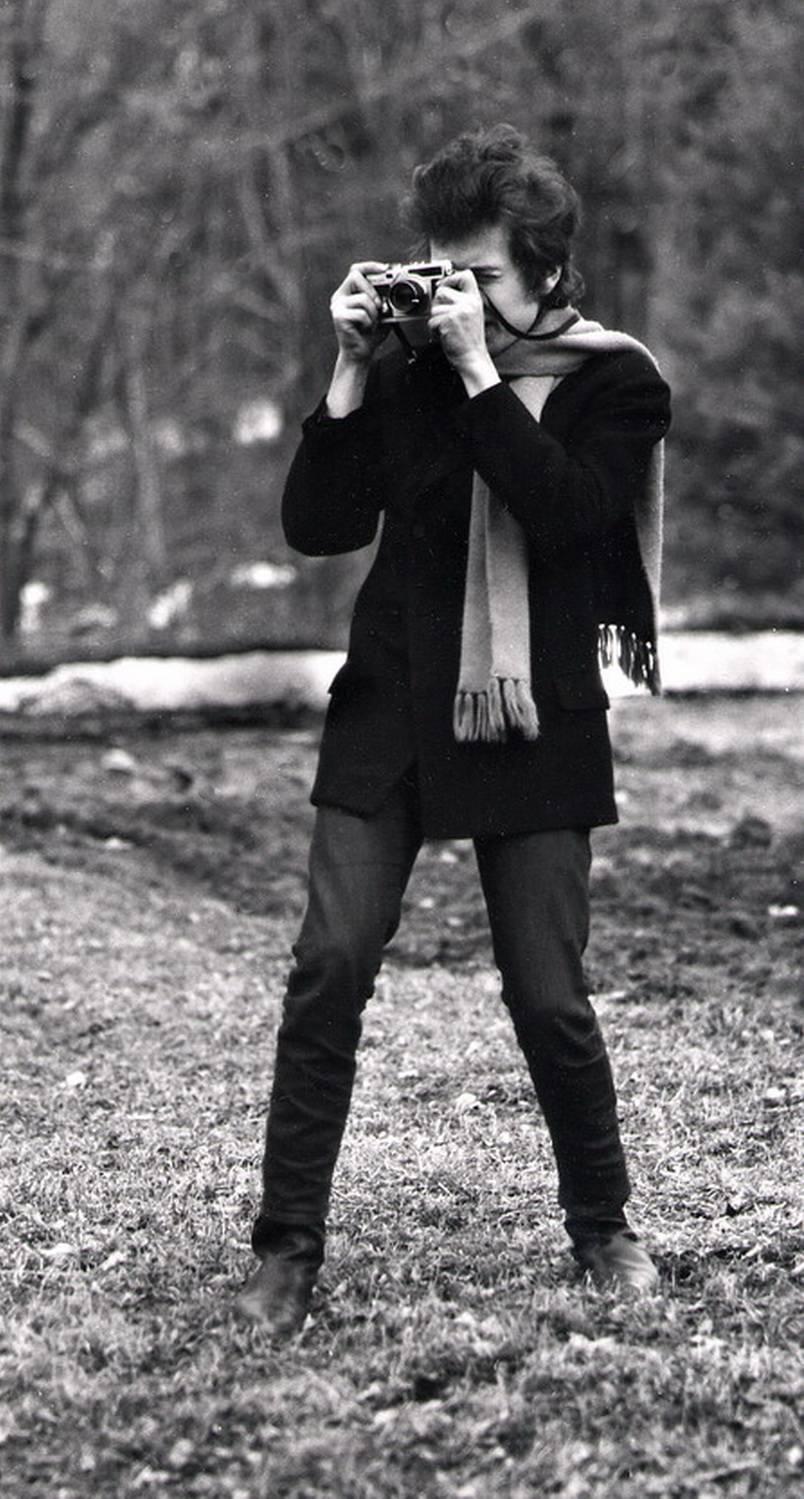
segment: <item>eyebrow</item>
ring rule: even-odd
[[[500,273],[501,267],[495,263],[480,263],[462,262],[456,266],[459,269],[471,269],[475,274],[482,273]]]

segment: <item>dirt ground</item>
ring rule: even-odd
[[[741,695],[618,701],[611,712],[621,824],[594,834],[595,933],[588,958],[597,982],[617,989],[629,974],[654,993],[685,982],[690,963],[729,973],[747,985],[785,987],[801,918],[796,871],[802,848],[802,698],[796,695]],[[178,731],[163,717],[142,728],[135,719],[107,730],[102,719],[82,728],[68,722],[0,737],[0,840],[6,849],[35,849],[45,860],[107,878],[118,869],[128,882],[139,865],[145,878],[174,876],[186,899],[203,893],[220,897],[238,911],[294,920],[301,910],[311,810],[307,803],[318,735],[317,723],[277,730],[263,725]],[[417,919],[405,921],[389,955],[398,962],[488,961],[488,949],[469,843],[431,843],[420,856],[407,901]]]
[[[5,1329],[0,1338],[0,1455],[14,1499],[177,1494],[205,1499],[373,1499],[378,1493],[450,1499],[523,1499],[536,1493],[576,1499],[744,1499],[796,1492],[804,1463],[793,1411],[802,1391],[796,1306],[804,1273],[800,1149],[802,757],[801,697],[768,695],[621,701],[612,712],[622,824],[595,834],[589,979],[611,1046],[635,1177],[637,1217],[657,1254],[666,1295],[644,1312],[577,1297],[552,1200],[551,1167],[497,993],[470,843],[436,842],[423,849],[364,1035],[360,1081],[336,1190],[328,1279],[303,1343],[281,1362],[231,1327],[230,1298],[246,1269],[270,1051],[290,946],[302,906],[317,723],[183,728],[172,722],[4,723],[0,751],[0,845],[4,1106],[0,1232]]]

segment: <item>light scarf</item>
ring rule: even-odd
[[[522,527],[476,472],[474,476],[462,627],[459,679],[454,708],[454,734],[458,741],[504,741],[513,729],[529,741],[538,738],[539,722],[531,685],[528,544]],[[589,357],[638,349],[655,364],[652,354],[635,339],[582,318],[566,307],[548,312],[539,322],[544,331],[537,340],[516,339],[495,357],[495,367],[537,421],[547,398],[563,376],[579,368]],[[649,617],[637,634],[630,611],[628,619],[605,619],[599,622],[599,652],[603,665],[616,659],[630,680],[658,694],[660,687],[656,644],[661,562],[663,500],[663,442],[654,447],[644,492],[635,505],[635,522],[642,571],[647,588]]]

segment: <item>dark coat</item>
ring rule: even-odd
[[[383,516],[378,553],[356,600],[346,663],[333,681],[312,800],[367,815],[378,808],[393,783],[416,762],[425,835],[450,838],[597,825],[617,821],[606,713],[608,702],[597,664],[597,628],[619,588],[646,587],[639,560],[633,514],[652,448],[669,427],[669,388],[639,351],[591,358],[551,393],[538,423],[504,383],[470,398],[438,349],[428,351],[411,367],[395,348],[373,366],[363,406],[342,420],[330,419],[323,405],[307,420],[283,496],[283,523],[289,544],[306,555],[332,555],[369,545]],[[473,474],[475,469],[523,525],[529,543],[532,683],[542,725],[539,740],[459,745],[452,734],[452,709],[457,681]]]

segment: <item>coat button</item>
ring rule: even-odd
[[[411,533],[414,539],[419,540],[423,539],[426,533],[425,525],[420,520],[413,523],[411,529]]]

